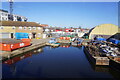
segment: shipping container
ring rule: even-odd
[[[31,42],[31,39],[24,38],[20,40],[24,41],[22,42]]]
[[[30,41],[25,41],[13,39],[2,39],[0,42],[0,50],[5,51],[12,51],[12,50],[20,48],[31,45]]]
[[[70,40],[70,37],[66,37],[66,40]]]
[[[16,32],[18,33],[15,33],[16,40],[17,39],[29,38],[29,37],[28,33]]]

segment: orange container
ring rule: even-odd
[[[25,38],[20,40],[24,41],[22,42],[30,42],[32,40],[30,39]]]
[[[63,37],[60,38],[63,39]]]
[[[1,43],[0,41],[0,50],[5,51],[11,51],[18,48],[24,47],[30,45],[30,43],[31,39],[24,39],[20,40],[12,39],[3,39]]]
[[[67,37],[63,37],[64,41],[66,38]]]
[[[19,48],[20,48],[20,43],[16,43],[14,44],[10,44],[12,50]]]
[[[66,37],[66,40],[69,40],[69,37]]]
[[[67,40],[67,37],[65,37],[65,40]]]
[[[5,51],[11,51],[15,49],[17,49],[23,47],[31,45],[30,44],[30,42],[28,41],[19,43],[12,44],[8,44],[0,43],[0,50]]]
[[[72,38],[68,37],[70,41],[70,39]]]
[[[24,42],[24,46],[28,46],[32,43],[29,42]]]
[[[59,38],[62,39],[62,37]]]
[[[70,40],[72,38],[68,37],[67,40]]]
[[[11,51],[10,44],[4,44],[0,43],[0,50],[7,51]]]

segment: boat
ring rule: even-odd
[[[48,45],[49,45],[53,47],[57,47],[61,44],[57,42],[56,38],[52,38],[48,41],[49,42],[45,44]]]
[[[77,47],[82,45],[82,41],[84,40],[77,38],[73,38],[72,41],[71,45]]]
[[[109,66],[120,72],[120,56],[112,57],[114,56],[109,56],[110,62],[109,61]]]
[[[52,47],[57,47],[61,44],[59,43],[54,43],[50,44]]]
[[[94,65],[98,66],[96,65],[101,66],[108,66],[109,65],[109,61],[108,57],[102,57],[99,55],[94,54],[96,53],[91,53],[93,52],[88,46],[84,46],[84,50],[85,54],[88,59],[88,61],[93,65]]]

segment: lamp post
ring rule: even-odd
[[[10,20],[13,21],[13,15],[12,17],[13,11],[13,4],[14,0],[8,0],[8,1],[10,5]]]

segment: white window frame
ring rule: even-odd
[[[41,30],[41,27],[38,27],[38,30]]]
[[[33,27],[33,30],[36,30],[36,27]]]
[[[2,26],[0,26],[0,29],[4,29],[4,27]]]
[[[19,29],[22,29],[24,27],[20,26],[19,25]]]
[[[15,25],[14,27],[13,25],[12,29],[16,29]]]
[[[24,30],[27,30],[27,28],[28,27],[24,26]]]
[[[28,27],[29,30],[32,30],[32,27]]]

